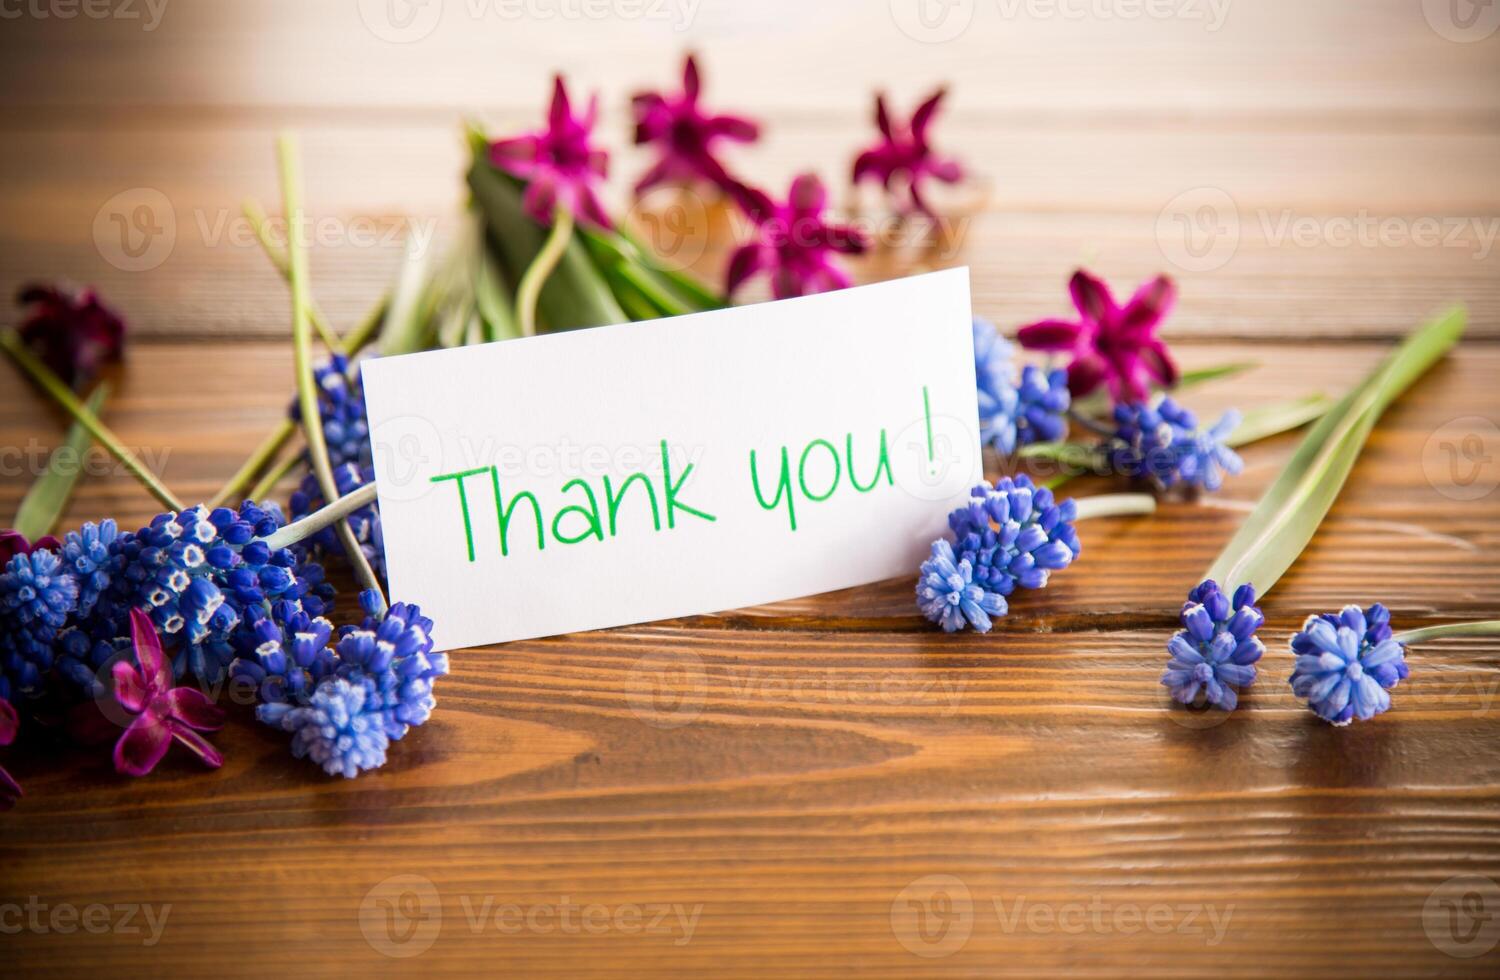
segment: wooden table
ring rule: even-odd
[[[886,84],[903,108],[944,78],[954,85],[940,139],[994,185],[950,262],[973,266],[976,309],[1006,327],[1066,310],[1065,277],[1085,263],[1123,288],[1165,269],[1183,288],[1167,333],[1188,367],[1253,358],[1261,367],[1188,396],[1203,413],[1347,386],[1420,318],[1455,300],[1468,303],[1472,324],[1463,346],[1387,414],[1312,547],[1266,601],[1264,676],[1231,718],[1171,710],[1157,681],[1181,599],[1291,452],[1292,436],[1249,448],[1246,473],[1213,499],[1084,528],[1085,558],[984,636],[941,636],[915,614],[908,579],[801,601],[457,653],[434,720],[396,747],[388,767],[355,781],[327,780],[242,709],[215,739],[227,764],[211,774],[174,752],[149,779],[118,778],[105,757],[29,744],[2,754],[28,795],[0,824],[0,956],[9,975],[879,975],[1476,975],[1500,973],[1500,947],[1483,951],[1500,914],[1500,643],[1456,640],[1419,646],[1387,716],[1340,731],[1321,723],[1289,696],[1286,639],[1308,613],[1383,600],[1402,628],[1500,615],[1500,263],[1492,230],[1500,223],[1500,41],[1417,0],[1237,2],[1216,30],[1212,6],[1067,5],[959,4],[924,28],[908,3],[702,4],[684,30],[653,16],[586,18],[577,4],[418,6],[404,31],[374,3],[171,3],[151,30],[143,3],[61,20],[66,4],[31,5],[0,34],[0,286],[59,275],[96,284],[134,325],[129,367],[105,417],[188,500],[209,496],[283,411],[291,389],[286,292],[235,221],[242,196],[274,200],[273,131],[303,133],[311,208],[333,221],[313,257],[318,298],[336,324],[351,325],[390,279],[406,232],[448,234],[462,195],[459,119],[468,112],[509,127],[536,119],[551,69],[604,93],[620,191],[643,163],[625,144],[624,97],[639,86],[672,84],[685,46],[703,53],[710,102],[763,116],[768,137],[737,158],[746,173],[776,186],[807,166],[836,181],[868,130],[869,92]],[[0,514],[10,515],[64,421],[2,366]],[[113,516],[134,527],[155,509],[126,477],[110,472],[83,480],[68,520]]]

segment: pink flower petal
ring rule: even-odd
[[[140,714],[121,736],[115,747],[113,755],[116,770],[122,774],[140,777],[151,772],[164,755],[171,741],[171,730],[163,720],[151,714]]]
[[[759,136],[759,125],[753,121],[740,116],[720,115],[708,120],[704,126],[705,133],[710,137],[721,136],[737,142],[754,142]]]
[[[1175,302],[1176,288],[1172,280],[1164,276],[1159,276],[1140,287],[1121,313],[1120,320],[1121,329],[1137,334],[1149,334],[1167,316]]]
[[[1104,361],[1095,354],[1086,354],[1077,358],[1069,365],[1068,372],[1069,390],[1076,398],[1094,391],[1107,377],[1112,377]]]
[[[12,743],[17,733],[19,725],[17,713],[14,708],[8,701],[0,700],[0,746],[8,745]]]
[[[822,183],[814,174],[801,174],[793,180],[788,199],[789,204],[795,211],[815,217],[821,215],[827,205],[827,193]]]
[[[571,107],[563,78],[559,75],[554,75],[554,89],[549,109],[549,125],[555,130],[561,128],[569,122],[571,117]]]
[[[1172,387],[1178,382],[1179,371],[1165,344],[1158,340],[1140,349],[1140,358],[1146,370],[1164,387]]]
[[[111,672],[114,679],[114,689],[115,699],[125,708],[134,713],[142,712],[145,708],[150,696],[146,683],[138,670],[126,660],[119,660],[112,665]]]
[[[223,763],[223,758],[216,748],[200,735],[185,726],[171,723],[170,728],[171,736],[186,747],[208,766],[212,768],[220,768]]]
[[[203,692],[191,687],[181,687],[171,690],[166,696],[173,719],[189,727],[201,730],[216,730],[222,727],[225,719],[225,712],[213,703]]]
[[[698,67],[694,56],[690,54],[685,60],[683,78],[684,95],[689,102],[696,102],[700,93],[701,85]]]
[[[875,110],[875,122],[880,132],[888,141],[894,139],[891,122],[883,93],[877,94]]]
[[[940,104],[946,93],[946,89],[940,87],[936,92],[920,105],[913,115],[911,127],[913,137],[919,145],[926,146],[925,133]]]
[[[132,608],[130,612],[132,639],[136,656],[142,670],[141,677],[147,688],[163,691],[171,687],[172,675],[156,629],[149,617],[138,609]]]
[[[736,249],[732,255],[728,267],[726,278],[726,294],[731,295],[746,281],[762,269],[764,262],[761,246],[752,242]]]
[[[1076,307],[1086,321],[1097,324],[1110,321],[1117,312],[1117,307],[1107,286],[1099,279],[1080,269],[1072,277],[1069,284],[1069,289]]]
[[[1075,348],[1084,329],[1081,324],[1055,319],[1046,319],[1021,327],[1016,336],[1023,347],[1034,350],[1047,351],[1069,351]]]

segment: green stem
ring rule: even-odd
[[[1393,638],[1406,645],[1413,645],[1436,639],[1462,637],[1479,637],[1500,636],[1500,620],[1490,620],[1448,624],[1422,628],[1395,634]]]
[[[287,253],[272,239],[269,217],[259,203],[253,199],[246,199],[242,204],[242,213],[250,223],[257,240],[267,257],[285,280],[289,278],[290,271]],[[330,351],[338,350],[340,345],[337,335],[332,329],[314,301],[309,310],[310,321]],[[290,237],[292,227],[288,224],[288,233]]]
[[[1120,493],[1100,495],[1074,499],[1077,507],[1077,520],[1118,516],[1142,515],[1154,513],[1157,507],[1157,501],[1153,495],[1144,493]]]
[[[573,218],[570,212],[560,208],[555,214],[553,226],[541,249],[522,277],[517,292],[517,318],[522,336],[534,336],[536,332],[535,323],[537,303],[543,286],[561,258],[570,240],[573,227]]]
[[[43,363],[30,351],[12,330],[0,331],[0,346],[18,366],[79,423],[112,455],[163,505],[173,510],[184,510],[185,506],[159,481],[73,392]]]
[[[266,544],[274,550],[287,547],[313,535],[336,522],[341,522],[354,512],[376,501],[376,488],[373,482],[357,489],[297,521],[284,526],[266,539]]]
[[[288,268],[292,296],[294,355],[301,421],[308,446],[308,455],[325,500],[336,501],[338,495],[324,435],[312,360],[308,263],[299,232],[303,219],[300,162],[296,140],[289,134],[283,134],[278,141],[278,153],[284,208],[288,223]],[[380,598],[379,614],[386,608],[383,590],[347,520],[338,519],[336,531],[357,578],[365,589],[374,591]]]
[[[13,528],[32,542],[50,533],[58,523],[81,473],[83,457],[91,445],[92,439],[87,429],[76,420],[70,428],[64,443],[49,456],[47,470],[34,481],[17,510]],[[109,392],[109,385],[102,381],[90,396],[87,406],[96,416],[101,411]]]
[[[306,455],[301,452],[294,452],[285,457],[281,462],[267,471],[246,496],[249,500],[262,501],[269,498],[278,484],[300,465],[306,462]]]
[[[296,432],[296,423],[289,419],[283,419],[275,430],[267,436],[225,486],[221,488],[209,503],[210,508],[225,505],[237,494],[241,492],[281,450]],[[367,346],[382,326],[389,299],[384,297],[366,317],[341,343],[339,352],[351,359]],[[358,367],[351,363],[350,368],[351,380]],[[251,499],[261,499],[252,493]]]

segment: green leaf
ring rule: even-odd
[[[538,306],[541,320],[553,331],[622,323],[628,320],[606,283],[591,262],[584,245],[575,238],[569,244],[541,290]],[[474,200],[483,216],[490,239],[508,270],[525,270],[541,250],[546,233],[523,211],[521,186],[516,180],[500,172],[488,163],[482,151],[477,151],[468,174],[468,181]]]
[[[514,302],[501,270],[488,245],[484,243],[479,251],[479,260],[474,281],[475,306],[484,323],[486,339],[493,341],[510,339],[520,336],[520,330],[514,315]]]
[[[1320,393],[1294,400],[1253,409],[1245,413],[1240,423],[1225,440],[1230,447],[1238,447],[1298,428],[1322,417],[1334,405],[1334,400]]]
[[[1447,638],[1500,636],[1500,619],[1489,621],[1475,621],[1426,627],[1395,634],[1393,638],[1408,646],[1436,639]]]
[[[1233,376],[1258,367],[1260,363],[1251,361],[1234,362],[1183,372],[1174,388],[1192,387],[1207,382]]]
[[[70,428],[65,440],[49,457],[47,470],[34,481],[18,508],[13,527],[31,541],[51,533],[62,516],[82,469],[82,458],[92,444],[92,438],[88,430],[81,422],[75,421]],[[101,381],[86,402],[87,408],[96,416],[101,412],[109,393],[109,385]]]
[[[1324,415],[1309,432],[1277,480],[1268,489],[1247,520],[1204,575],[1228,588],[1251,582],[1261,596],[1270,590],[1306,547],[1346,481],[1367,438],[1385,409],[1455,345],[1465,329],[1466,314],[1460,307],[1412,333],[1389,357]]]

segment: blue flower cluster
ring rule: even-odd
[[[39,548],[31,552],[14,555],[0,574],[0,699],[11,701],[37,692],[53,662],[53,644],[77,608],[79,595],[78,583],[54,551]]]
[[[1311,615],[1291,640],[1291,648],[1296,655],[1294,671],[1289,680],[1295,696],[1305,699],[1319,717],[1337,726],[1348,725],[1353,719],[1368,720],[1390,708],[1390,690],[1409,675],[1404,645],[1393,638],[1388,610],[1378,602],[1364,610],[1350,604],[1337,614]]]
[[[1237,689],[1252,685],[1257,675],[1255,665],[1264,653],[1264,645],[1255,634],[1266,619],[1255,604],[1255,591],[1248,582],[1235,590],[1232,603],[1213,580],[1205,580],[1191,591],[1181,613],[1183,628],[1168,641],[1169,662],[1160,680],[1176,701],[1185,704],[1206,703],[1225,711],[1233,711],[1238,703]]]
[[[372,502],[348,515],[347,521],[370,565],[381,578],[385,577],[383,538],[378,503]],[[315,475],[309,473],[289,499],[292,520],[299,520],[324,506],[325,502]],[[298,545],[299,553],[318,561],[324,561],[329,556],[343,553],[334,528],[330,526],[318,532]],[[362,469],[347,463],[333,470],[338,495],[342,497],[372,482],[374,478],[372,469]]]
[[[372,466],[372,454],[362,384],[357,376],[350,381],[348,358],[336,353],[324,364],[314,369],[314,380],[318,393],[322,425],[331,464],[336,467],[351,464],[362,470]],[[294,421],[301,421],[300,403],[294,400],[288,411]]]
[[[369,591],[360,596],[367,615],[360,626],[341,629],[336,646],[330,647],[331,625],[326,621],[279,608],[254,626],[258,645],[230,667],[235,679],[253,684],[262,702],[256,713],[261,722],[294,734],[292,750],[297,757],[310,757],[328,773],[349,777],[384,763],[387,745],[428,720],[435,706],[433,683],[450,670],[447,655],[432,652],[431,622],[417,606],[400,603],[377,615],[378,595]],[[287,612],[284,622],[276,622],[276,614]]]
[[[1238,412],[1228,412],[1212,427],[1200,430],[1195,415],[1166,396],[1154,406],[1142,403],[1116,405],[1114,410],[1115,432],[1103,449],[1114,471],[1136,478],[1148,480],[1163,491],[1181,485],[1212,491],[1220,489],[1226,474],[1235,475],[1242,471],[1242,460],[1225,442],[1241,420]]]
[[[1019,446],[1063,439],[1067,432],[1066,412],[1071,404],[1066,369],[1045,370],[1029,365],[1020,369],[1018,381],[1010,345],[988,321],[975,317],[972,324],[981,440],[1005,455],[1013,454]]]
[[[1028,476],[1022,475],[976,486],[968,503],[949,514],[949,525],[956,539],[952,545],[946,539],[934,542],[930,556],[921,567],[916,589],[918,604],[925,617],[951,632],[968,625],[984,633],[992,627],[991,617],[1008,613],[1007,598],[1017,587],[1035,589],[1046,587],[1050,572],[1065,568],[1081,554],[1081,544],[1072,522],[1077,518],[1076,504],[1071,500],[1056,503],[1050,489],[1037,487]]]

